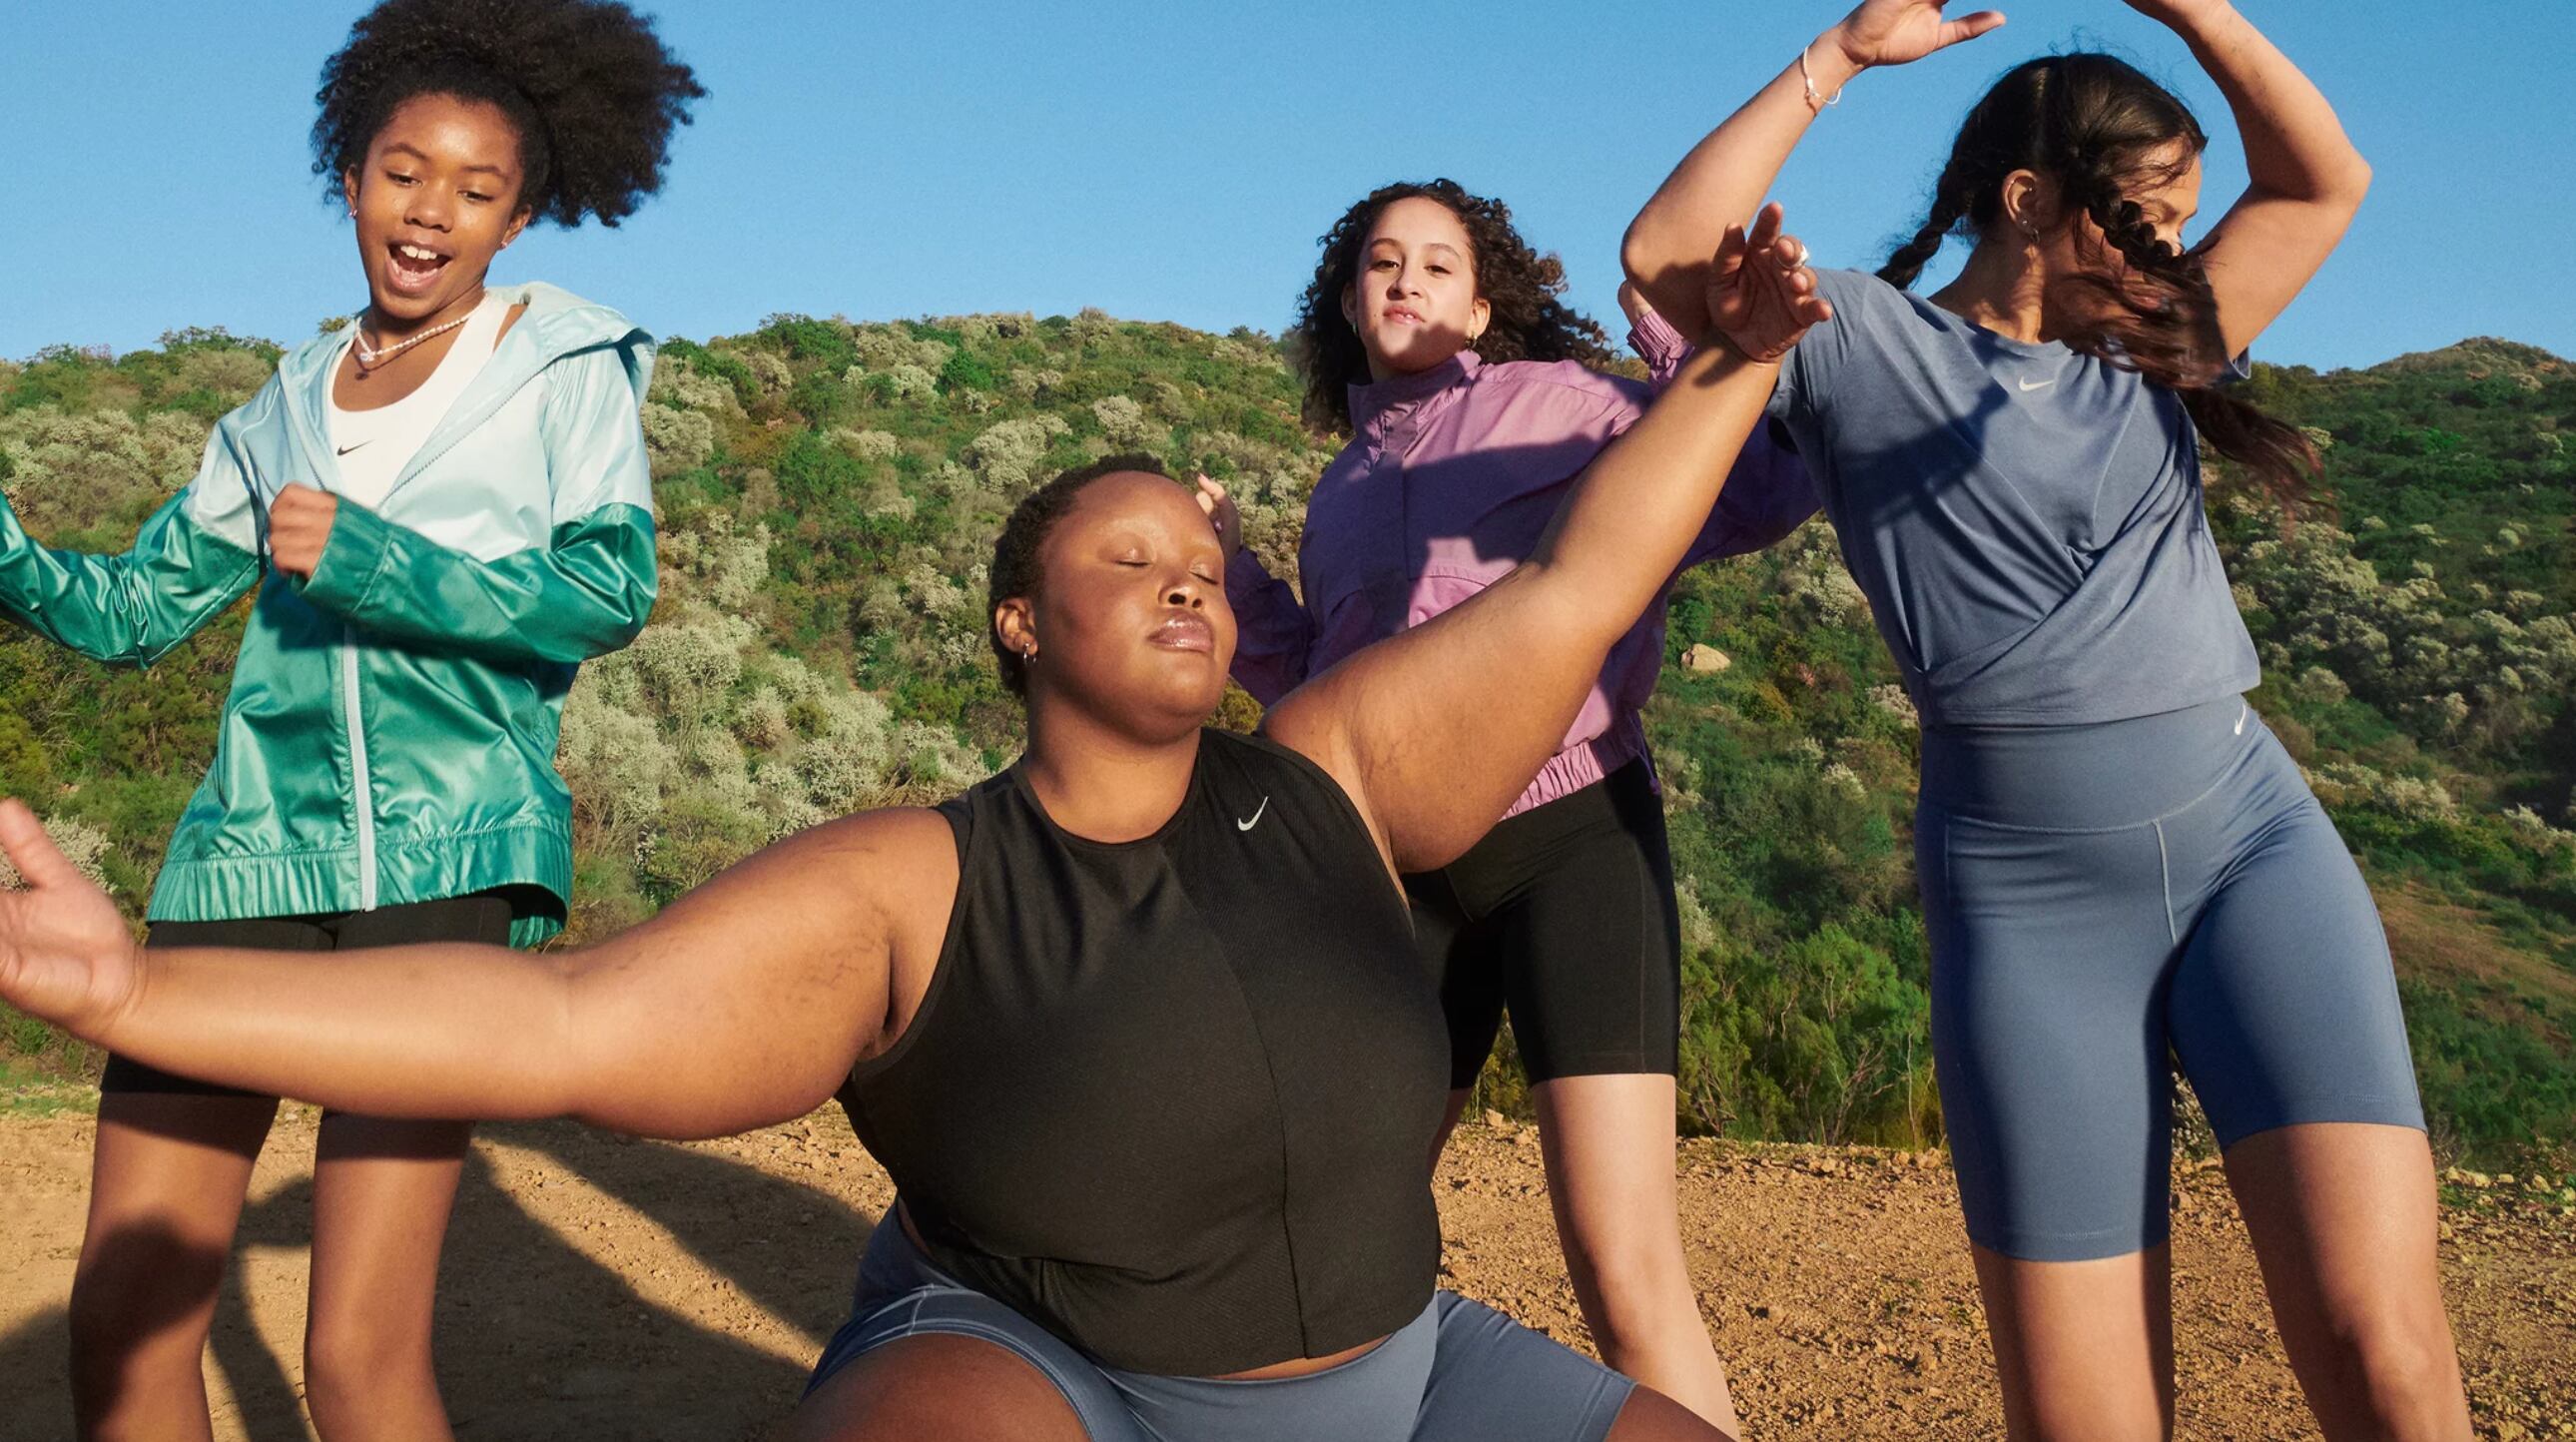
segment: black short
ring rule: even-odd
[[[198,946],[321,952],[443,941],[507,945],[514,911],[507,895],[489,892],[365,911],[309,916],[204,922],[158,922],[149,927],[147,947]],[[101,1092],[249,1097],[260,1094],[196,1081],[111,1054],[100,1080]]]
[[[1468,853],[1442,871],[1406,877],[1418,932],[1440,984],[1451,1035],[1453,1088],[1471,1086],[1490,1051],[1507,1006],[1526,1073],[1534,1083],[1574,1075],[1676,1073],[1679,1013],[1679,921],[1663,809],[1645,761],[1633,761],[1600,783],[1504,820]]]

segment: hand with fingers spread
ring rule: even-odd
[[[321,490],[299,484],[283,487],[269,512],[269,537],[271,558],[279,571],[309,580],[321,561],[337,513],[337,498]]]
[[[1196,498],[1203,513],[1209,518],[1228,562],[1240,550],[1242,543],[1241,520],[1239,510],[1222,484],[1203,474],[1195,477],[1198,490]]]
[[[1805,244],[1781,231],[1783,208],[1775,202],[1762,208],[1749,232],[1742,226],[1727,227],[1710,271],[1706,304],[1714,330],[1749,359],[1774,362],[1789,351],[1810,326],[1832,319],[1832,306],[1816,293]]]
[[[123,917],[103,890],[81,873],[53,842],[31,811],[15,799],[0,800],[0,849],[25,880],[25,889],[0,891],[0,1001],[94,1041],[134,997],[141,981],[141,954]]]
[[[1947,0],[1865,0],[1830,31],[1827,36],[1856,67],[1902,65],[2003,26],[2006,17],[1998,11],[1979,11],[1952,20],[1943,15]]]

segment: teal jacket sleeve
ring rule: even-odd
[[[0,612],[59,644],[103,662],[147,667],[210,622],[255,584],[263,572],[258,553],[258,510],[226,425],[218,425],[195,478],[146,522],[131,547],[120,555],[101,555],[45,548],[28,535],[4,497],[0,497]]]
[[[641,345],[586,351],[557,362],[549,376],[545,429],[554,523],[547,544],[488,561],[445,547],[342,499],[320,563],[300,589],[307,600],[375,632],[416,645],[504,663],[578,663],[625,647],[641,631],[658,592],[650,479],[630,352]],[[639,373],[651,373],[648,350]]]

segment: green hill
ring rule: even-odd
[[[562,764],[575,786],[580,864],[575,938],[625,926],[774,836],[850,809],[948,794],[1014,755],[1018,717],[988,664],[981,567],[1008,506],[1055,469],[1115,450],[1148,449],[1233,486],[1255,545],[1287,571],[1305,491],[1333,449],[1296,421],[1297,384],[1271,338],[1242,329],[1223,337],[1085,312],[863,324],[782,315],[749,336],[667,346],[645,415],[662,511],[664,602],[636,647],[587,669],[568,709]],[[2445,1149],[2477,1158],[2576,1134],[2576,713],[2576,566],[2571,566],[2576,370],[2532,347],[2481,339],[2360,372],[2260,368],[2249,393],[2316,431],[2328,458],[2325,490],[2292,524],[2242,490],[2222,490],[2215,518],[2269,677],[2259,698],[2363,859],[2389,919],[2426,1092]],[[1940,1130],[1925,1030],[1925,947],[1909,862],[1914,723],[1857,594],[1820,524],[1769,555],[1695,571],[1675,592],[1671,653],[1712,646],[1730,665],[1669,669],[1650,716],[1673,822],[1687,920],[1684,1121],[1731,1135],[1915,1143]],[[161,845],[205,760],[238,626],[235,616],[142,675],[108,672],[16,633],[0,638],[0,789],[30,798],[128,906],[140,910]],[[264,380],[276,347],[191,331],[122,358],[55,350],[0,370],[0,483],[33,530],[62,545],[114,550],[193,467],[210,422]],[[73,1071],[94,1061],[24,1018],[5,1017],[21,1070]],[[1508,1055],[1487,1073],[1488,1100],[1511,1107],[1519,1090]],[[1255,708],[1238,694],[1225,719],[1248,725]]]

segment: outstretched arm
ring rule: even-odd
[[[800,1115],[830,1095],[855,1058],[880,1042],[888,1016],[892,957],[937,930],[956,879],[950,828],[934,812],[880,811],[821,826],[768,848],[634,930],[591,948],[547,957],[464,944],[420,945],[324,957],[252,950],[136,947],[110,900],[69,865],[20,803],[0,800],[0,843],[30,887],[0,894],[0,999],[87,1039],[165,1070],[368,1114],[399,1117],[501,1119],[564,1115],[638,1134],[687,1138],[724,1134]]]
[[[1661,590],[1699,531],[1771,390],[1777,367],[1716,346],[1687,362],[1663,398],[1588,467],[1531,557],[1482,594],[1425,624],[1361,651],[1285,699],[1264,722],[1271,736],[1319,761],[1357,801],[1399,871],[1426,870],[1454,859],[1488,830],[1558,745],[1611,648]],[[1800,327],[1822,317],[1796,241],[1779,235],[1775,206],[1762,214],[1751,238],[1734,228],[1714,267],[1720,286],[1770,285],[1795,298],[1785,305]]]
[[[1864,68],[1905,63],[1994,29],[2005,22],[2000,12],[1982,11],[1951,20],[1942,15],[1946,0],[1868,0],[1811,43],[1755,96],[1694,147],[1630,224],[1623,247],[1624,267],[1647,301],[1684,335],[1702,340],[1716,330],[1708,305],[1709,261],[1716,239],[1730,225],[1743,224],[1771,188],[1789,154],[1827,103]]]
[[[2245,149],[2250,185],[2198,249],[2217,302],[2218,322],[2229,355],[2241,353],[2283,311],[2340,241],[2369,187],[2371,168],[2349,140],[2325,97],[2289,59],[2225,0],[2126,0],[2133,8],[2165,24],[2186,42],[2231,106]]]
[[[146,667],[206,625],[258,582],[263,570],[258,555],[257,516],[245,474],[232,451],[228,428],[219,426],[209,442],[197,477],[146,521],[131,548],[120,555],[95,555],[40,546],[27,534],[5,498],[0,498],[0,612],[59,644],[100,661]]]

